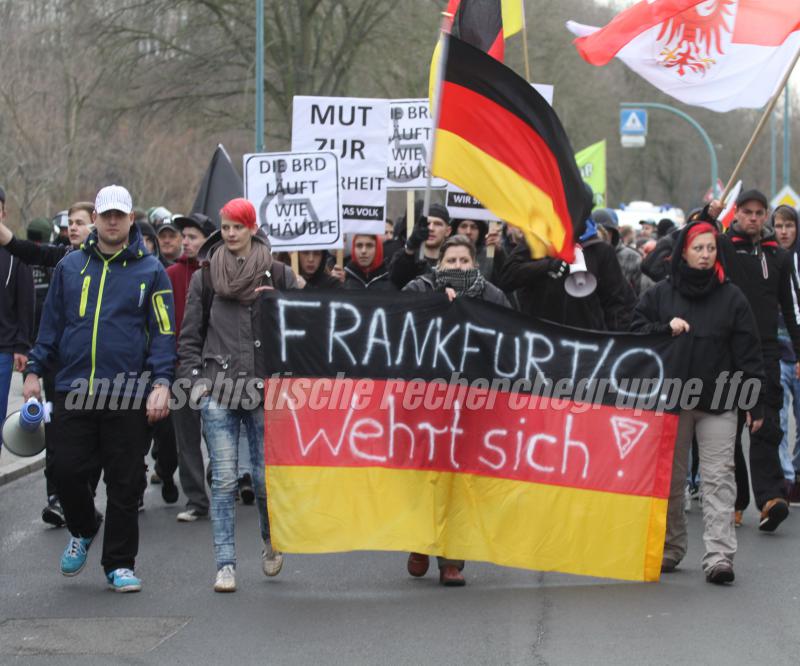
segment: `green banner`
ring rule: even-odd
[[[607,208],[606,140],[603,140],[584,149],[576,154],[576,161],[584,180],[592,189],[594,193],[594,204],[596,208]]]

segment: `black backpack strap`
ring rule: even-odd
[[[281,262],[277,260],[273,262],[271,269],[271,279],[273,288],[277,290],[286,290],[286,274],[285,265]]]
[[[201,293],[202,315],[201,330],[202,338],[205,339],[208,329],[211,309],[214,297],[214,292],[210,275],[210,265],[206,262],[201,268],[201,275],[202,289]]]

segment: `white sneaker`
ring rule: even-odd
[[[178,522],[194,522],[198,520],[203,519],[208,517],[208,513],[203,513],[195,509],[188,509],[179,513],[178,513],[176,518]]]
[[[687,513],[691,512],[692,504],[692,497],[691,492],[688,486],[685,488],[684,503],[684,512]]]
[[[264,542],[264,548],[262,551],[262,570],[265,576],[270,577],[277,576],[281,570],[283,562],[283,554],[279,551],[273,549],[270,540]]]
[[[223,593],[236,592],[235,569],[233,565],[224,565],[217,573],[214,588],[215,592]]]

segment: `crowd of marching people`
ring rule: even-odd
[[[736,200],[735,220],[727,230],[717,221],[723,206],[717,201],[692,212],[681,228],[669,220],[643,220],[638,229],[620,226],[613,209],[594,209],[578,241],[587,270],[597,284],[590,293],[574,295],[566,287],[572,266],[557,257],[533,259],[522,234],[511,226],[450,217],[447,207],[434,203],[426,215],[418,208],[413,228],[387,222],[384,235],[358,234],[350,237],[342,266],[325,250],[299,252],[297,275],[259,227],[254,206],[244,199],[233,199],[221,209],[219,226],[204,214],[175,215],[163,207],[137,210],[127,189],[114,185],[100,189],[94,202],[78,202],[51,220],[35,220],[27,227],[27,239],[16,239],[4,223],[6,193],[0,188],[0,267],[6,280],[0,319],[0,397],[5,413],[12,370],[24,371],[24,396],[53,402],[52,421],[45,427],[47,494],[41,516],[44,523],[69,530],[69,541],[59,563],[62,575],[75,576],[84,568],[90,547],[103,526],[102,565],[110,586],[122,593],[142,589],[134,567],[138,548],[138,517],[147,483],[159,484],[164,502],[175,505],[182,491],[187,503],[175,516],[183,524],[211,518],[216,592],[236,591],[235,504],[255,505],[261,530],[263,574],[274,577],[281,571],[284,556],[271,543],[263,457],[263,381],[270,373],[262,361],[259,304],[269,290],[326,290],[443,293],[448,299],[474,298],[561,324],[599,331],[660,333],[684,338],[692,370],[705,383],[698,408],[680,413],[671,484],[662,572],[677,568],[687,552],[686,512],[695,496],[702,498],[705,579],[712,583],[732,583],[737,527],[742,525],[752,486],[761,531],[774,531],[800,501],[800,439],[789,441],[790,414],[796,423],[800,412],[800,284],[798,277],[798,213],[786,205],[771,211],[766,197],[757,190],[744,191]],[[747,413],[719,406],[709,394],[723,371],[759,380],[763,387],[757,404]],[[219,404],[210,393],[211,382],[219,376],[254,379],[262,395]],[[447,586],[464,586],[463,561],[438,558],[440,582]],[[105,390],[117,403],[69,405],[68,394],[82,380],[86,397]],[[169,411],[172,382],[183,377],[192,385],[192,404]],[[410,553],[406,567],[412,576],[423,576],[429,568],[429,554]],[[147,371],[150,383],[102,384],[120,373],[137,378]],[[102,513],[95,505],[95,491],[103,477],[108,501]],[[743,453],[742,435],[749,430],[749,461]],[[149,452],[156,464],[149,471],[144,462]]]

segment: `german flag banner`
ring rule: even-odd
[[[497,216],[522,230],[535,258],[551,255],[573,262],[575,231],[580,231],[591,210],[592,203],[586,192],[568,137],[553,109],[531,85],[508,68],[479,49],[451,36],[439,100],[439,121],[436,130],[432,173],[455,184],[479,200]]]
[[[265,461],[273,545],[286,552],[307,553],[377,550],[416,552],[524,568],[651,582],[659,579],[677,417],[673,411],[682,397],[680,355],[671,337],[594,333],[532,320],[507,309],[461,297],[451,303],[442,295],[395,295],[390,303],[381,295],[361,294],[355,297],[321,293],[272,296],[263,301],[266,361],[274,373],[265,384]]]

